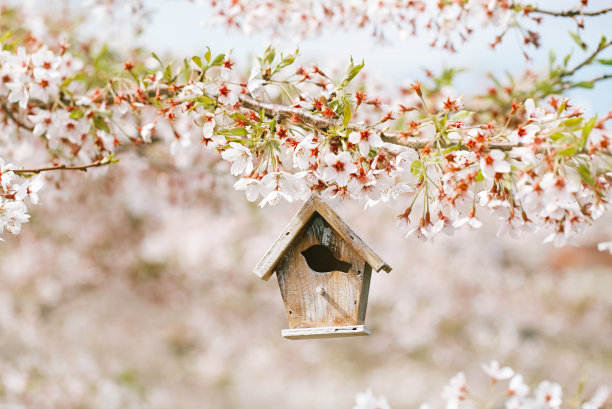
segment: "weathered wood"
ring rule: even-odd
[[[264,280],[268,280],[274,272],[274,268],[283,254],[291,245],[312,215],[314,211],[314,195],[309,198],[301,209],[297,213],[267,252],[258,263],[254,270],[255,274]]]
[[[334,327],[304,328],[302,329],[288,329],[282,330],[282,336],[288,339],[305,339],[328,338],[335,338],[353,336],[363,336],[371,334],[371,331],[363,325],[354,325],[356,326]]]
[[[387,272],[387,273],[391,271],[391,267],[353,231],[333,210],[333,209],[317,196],[316,195],[313,199],[315,211],[319,213],[354,249],[358,253],[366,260],[375,271],[380,271],[381,269]]]
[[[372,269],[390,271],[390,267],[362,240],[348,226],[330,207],[314,193],[292,220],[258,264],[254,271],[260,278],[267,280],[272,274],[276,273],[288,319],[289,329],[283,331],[283,337],[293,339],[339,337],[371,334],[364,324]]]
[[[360,299],[358,318],[358,324],[364,324],[367,307],[369,291],[371,275],[372,269],[370,265],[366,263],[364,270],[364,276],[363,280],[362,293]]]
[[[390,266],[367,245],[326,203],[319,198],[317,194],[313,194],[293,218],[287,227],[279,236],[254,269],[254,274],[267,281],[275,271],[276,267],[284,253],[289,250],[295,240],[311,218],[315,212],[319,213],[344,239],[351,247],[365,259],[375,271],[383,270],[387,272],[391,270]]]
[[[363,324],[359,320],[365,277],[371,269],[363,259],[325,219],[315,212],[303,230],[282,257],[276,268],[277,276],[281,293],[287,313],[290,328],[335,327]],[[336,259],[341,260],[350,264],[348,273],[336,270],[323,273],[314,272],[308,265],[302,252],[315,245],[322,245],[328,248]]]

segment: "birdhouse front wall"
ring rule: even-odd
[[[290,329],[359,325],[364,323],[371,272],[371,268],[365,261],[318,213],[314,213],[310,220],[285,253],[276,268],[277,276],[289,323]],[[315,256],[334,256],[330,260],[336,259],[336,270],[319,273],[309,266],[307,258],[303,253],[309,249]],[[320,266],[326,262],[325,257],[320,257],[314,260],[310,259],[311,266],[324,271]],[[319,247],[324,245],[327,249]],[[332,255],[327,252],[328,248]]]

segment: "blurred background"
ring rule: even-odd
[[[61,176],[62,190],[48,189],[41,194],[42,207],[31,207],[33,217],[20,234],[0,244],[0,407],[57,408],[351,408],[355,393],[369,388],[386,396],[391,408],[416,408],[426,399],[439,403],[441,388],[460,369],[477,385],[489,384],[479,364],[495,359],[518,370],[532,386],[547,378],[563,384],[568,399],[587,375],[587,396],[599,385],[612,382],[612,255],[596,251],[596,243],[612,238],[612,217],[605,216],[583,236],[579,248],[556,249],[541,243],[543,235],[529,234],[519,239],[496,238],[497,222],[485,219],[483,228],[427,243],[404,237],[394,226],[406,203],[382,204],[366,211],[358,203],[335,204],[337,212],[393,267],[392,273],[373,274],[366,323],[374,334],[367,337],[324,340],[292,341],[280,337],[287,322],[276,279],[264,283],[251,270],[303,203],[284,204],[262,209],[246,201],[243,193],[234,191],[227,164],[214,154],[202,153],[191,169],[164,166],[163,161],[142,161],[137,153],[128,153],[111,169]],[[476,89],[483,67],[493,71],[535,69],[547,60],[547,46],[556,47],[559,55],[571,47],[569,36],[549,34],[559,29],[553,20],[532,68],[509,50],[490,51],[476,41],[455,55],[419,49],[414,39],[391,45],[379,46],[365,34],[328,32],[326,37],[299,43],[304,56],[322,63],[335,56],[345,63],[351,55],[365,58],[367,70],[399,83],[420,78],[420,68],[454,63],[476,71],[466,75],[465,92]],[[265,36],[249,38],[200,25],[206,18],[206,7],[177,1],[151,1],[156,11],[139,42],[145,47],[181,56],[199,53],[206,44],[221,50],[233,47],[237,60],[263,51]],[[610,83],[575,95],[596,113],[609,111]],[[611,25],[595,19],[591,34],[595,42]],[[503,47],[515,47],[507,39]]]

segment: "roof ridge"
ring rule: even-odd
[[[380,256],[363,241],[317,193],[313,193],[292,219],[287,226],[281,233],[254,269],[254,273],[263,280],[268,280],[275,271],[275,268],[283,255],[298,237],[301,232],[308,224],[312,216],[316,211],[358,254],[362,256],[369,265],[376,271],[383,270],[388,272],[392,269],[388,264],[384,262]]]

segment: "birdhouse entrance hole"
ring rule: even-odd
[[[335,258],[330,249],[323,245],[314,245],[301,252],[302,255],[305,259],[308,266],[314,271],[320,273],[325,273],[335,271],[341,271],[347,274],[351,266],[351,264]]]

